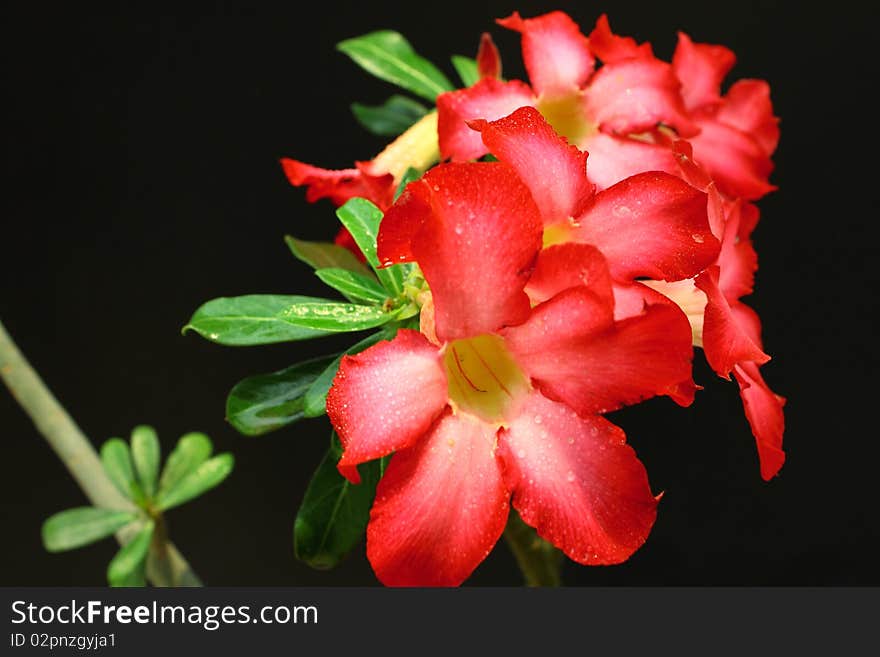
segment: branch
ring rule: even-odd
[[[122,510],[135,509],[134,505],[118,491],[106,474],[94,447],[24,357],[0,321],[0,376],[18,403],[33,421],[37,429],[51,446],[92,504],[98,507]],[[169,540],[158,555],[148,561],[147,576],[155,586],[201,586],[200,580],[174,545]],[[116,539],[123,544],[128,537],[127,533],[119,532]]]

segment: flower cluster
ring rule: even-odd
[[[671,63],[655,57],[650,44],[615,35],[603,15],[588,36],[562,11],[530,18],[515,13],[497,23],[520,34],[528,82],[503,79],[500,54],[487,33],[482,36],[472,85],[437,95],[435,106],[378,156],[349,170],[328,171],[293,160],[282,161],[291,183],[308,186],[308,200],[328,197],[338,205],[355,196],[367,198],[384,211],[375,252],[380,265],[416,264],[419,286],[411,295],[420,312],[418,329],[401,327],[393,338],[342,359],[325,405],[344,449],[337,468],[351,483],[360,481],[357,465],[394,454],[377,488],[367,531],[367,555],[380,581],[393,585],[458,585],[482,562],[503,532],[512,505],[527,524],[578,564],[622,563],[646,541],[658,509],[644,468],[619,429],[601,415],[659,394],[690,406],[698,389],[690,373],[694,346],[701,347],[711,368],[724,379],[735,378],[758,449],[762,477],[770,480],[782,467],[783,399],[769,389],[758,368],[770,359],[761,345],[759,316],[740,299],[752,292],[758,260],[750,238],[760,216],[754,202],[775,188],[768,181],[779,133],[765,81],[739,80],[722,93],[721,84],[734,63],[734,53],[721,46],[696,43],[681,33]],[[423,174],[394,197],[407,169]],[[362,256],[346,231],[338,239]]]

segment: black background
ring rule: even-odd
[[[516,8],[527,16],[563,7],[589,32],[599,12],[608,11],[614,31],[652,41],[659,56],[670,58],[679,28],[698,41],[724,43],[740,58],[732,76],[769,79],[783,134],[772,179],[781,189],[760,202],[764,218],[754,237],[761,259],[757,292],[747,300],[762,314],[766,350],[775,357],[763,370],[771,387],[787,397],[786,466],[773,482],[763,483],[735,385],[712,376],[698,352],[695,378],[706,387],[690,410],[659,399],[615,414],[647,468],[654,489],[666,492],[653,534],[629,562],[616,568],[565,567],[564,578],[571,585],[880,585],[875,484],[878,452],[874,413],[875,333],[866,317],[875,305],[876,139],[874,16],[845,2],[813,10],[798,3],[616,2],[601,3],[323,3],[304,13],[301,2],[249,7],[215,4],[162,13],[154,4],[120,6],[106,13],[20,2],[4,10],[2,58],[5,97],[3,213],[0,234],[0,318],[59,398],[96,444],[144,422],[156,426],[166,451],[185,431],[202,430],[237,457],[236,471],[223,486],[170,514],[172,536],[206,582],[215,585],[368,585],[376,583],[361,548],[334,572],[316,572],[293,560],[292,521],[310,475],[325,450],[329,428],[323,417],[259,438],[241,438],[223,420],[225,394],[237,380],[343,347],[350,338],[243,349],[223,348],[179,331],[199,304],[214,297],[253,293],[326,294],[306,267],[289,256],[282,235],[327,240],[337,228],[329,202],[311,205],[284,178],[277,160],[284,155],[336,168],[373,156],[384,145],[355,124],[347,108],[352,100],[379,102],[393,92],[333,49],[336,42],[374,29],[395,28],[453,77],[448,54],[473,54],[481,31],[491,30],[503,53],[506,77],[523,77],[517,36],[491,23]],[[57,556],[42,551],[39,535],[41,520],[60,509],[85,503],[84,497],[9,395],[0,389],[2,551],[0,581],[3,585],[101,585],[113,541]],[[517,584],[519,572],[501,543],[468,584]]]

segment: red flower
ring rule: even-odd
[[[597,277],[559,292],[533,308],[525,290],[541,246],[543,228],[540,209],[514,171],[502,163],[442,164],[408,187],[383,219],[377,251],[384,263],[418,262],[431,291],[433,331],[400,330],[396,338],[343,360],[327,400],[328,413],[345,447],[339,470],[352,481],[359,480],[355,465],[395,452],[377,491],[367,532],[367,555],[380,581],[392,585],[456,585],[465,580],[491,549],[504,529],[511,501],[524,520],[576,562],[589,565],[624,562],[646,539],[657,512],[645,472],[620,430],[597,414],[667,391],[690,376],[691,338],[685,317],[670,304],[648,306],[637,316],[615,322],[608,267],[597,249],[580,244],[580,262]]]
[[[690,138],[695,158],[706,170],[725,195],[754,200],[777,188],[767,181],[773,168],[771,157],[779,141],[778,118],[773,115],[769,86],[765,81],[748,79],[735,82],[723,97],[720,93],[721,82],[736,62],[734,53],[723,46],[693,43],[686,34],[680,33],[672,64],[674,71],[682,83],[682,91],[686,106],[694,122],[700,129],[699,134]]]
[[[602,189],[634,174],[646,171],[676,171],[675,161],[668,148],[657,142],[655,131],[659,124],[673,127],[681,136],[690,136],[698,131],[685,109],[680,93],[680,84],[670,65],[655,58],[649,44],[636,45],[634,41],[612,35],[606,16],[602,15],[589,38],[585,37],[571,18],[562,12],[557,11],[530,19],[522,19],[517,12],[498,23],[521,33],[523,56],[532,86],[519,81],[504,82],[490,77],[483,79],[470,88],[439,95],[437,102],[439,116],[438,129],[441,154],[454,160],[466,160],[482,156],[488,151],[479,136],[468,130],[466,122],[473,119],[496,120],[523,106],[535,106],[555,129],[575,145],[591,154],[591,179]],[[596,57],[605,64],[596,71]]]

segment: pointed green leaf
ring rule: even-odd
[[[366,275],[372,275],[370,269],[363,263],[349,250],[333,243],[313,242],[298,239],[288,235],[284,238],[286,243],[295,257],[315,269],[328,268],[340,268]]]
[[[315,273],[324,283],[340,292],[353,303],[361,302],[369,304],[381,305],[387,301],[390,295],[377,281],[374,277],[368,277],[340,268],[317,269]]]
[[[119,438],[111,438],[102,445],[100,452],[101,460],[105,471],[118,490],[126,497],[138,503],[143,502],[144,496],[143,491],[136,478],[128,443]]]
[[[339,332],[357,331],[378,326],[392,320],[394,316],[380,308],[337,302],[325,299],[292,295],[247,295],[239,297],[213,299],[200,307],[183,330],[193,330],[211,341],[230,346],[243,346],[309,339]]]
[[[212,452],[213,446],[209,437],[202,433],[196,432],[190,432],[181,437],[166,461],[159,484],[159,496],[175,488],[179,481],[192,472],[199,466],[208,459]]]
[[[387,327],[382,330],[367,337],[354,345],[338,357],[317,377],[304,396],[303,403],[303,413],[305,417],[317,417],[326,413],[326,398],[340,364],[343,355],[350,355],[358,353],[377,343],[382,340],[392,340],[397,331],[396,327]]]
[[[223,453],[204,462],[177,482],[174,486],[161,492],[156,500],[157,507],[163,511],[173,508],[203,494],[210,489],[220,484],[231,473],[234,463],[234,459],[232,453]]]
[[[318,376],[333,362],[334,357],[322,357],[297,364],[280,371],[246,378],[233,387],[227,398],[226,407],[226,419],[241,433],[248,436],[255,436],[265,434],[297,421],[305,416],[303,411],[305,394]]]
[[[459,55],[453,55],[451,58],[453,65],[461,80],[464,87],[469,87],[476,83],[480,78],[476,61],[475,59]]]
[[[341,448],[334,433],[333,443],[313,476],[296,517],[294,528],[294,550],[296,557],[316,569],[328,569],[333,567],[361,541],[369,518],[369,511],[374,499],[376,486],[383,473],[383,459],[360,465],[358,469],[361,476],[361,484],[353,485],[339,474],[336,465],[341,455]]]
[[[422,172],[410,166],[404,173],[398,186],[395,192],[395,201],[400,196],[408,184],[417,180],[422,176]]]
[[[154,429],[150,426],[142,425],[134,428],[131,437],[131,455],[137,478],[143,491],[148,498],[156,492],[157,480],[159,472],[161,457],[161,450],[159,441]]]
[[[396,296],[402,293],[404,272],[399,264],[385,268],[379,268],[376,242],[380,223],[383,217],[382,211],[367,199],[356,197],[348,201],[336,211],[337,216],[350,233],[357,244],[374,270],[379,280],[386,289]]]
[[[343,41],[337,44],[337,49],[345,53],[364,69],[379,78],[408,90],[434,103],[438,94],[454,89],[452,85],[443,73],[430,62],[417,54],[403,36],[396,32],[388,30],[381,30]]]
[[[127,586],[145,586],[145,569],[147,556],[154,529],[153,521],[148,521],[142,529],[127,543],[121,547],[108,566],[107,576],[109,584],[114,587]]]
[[[381,136],[396,136],[401,134],[427,113],[427,109],[420,103],[404,96],[394,94],[381,105],[375,106],[370,106],[359,103],[352,103],[351,108],[352,112],[359,123],[372,133]]]
[[[42,538],[45,549],[51,552],[57,552],[76,548],[99,540],[111,535],[138,517],[135,512],[114,510],[91,507],[78,507],[56,513],[45,521],[42,527]]]

